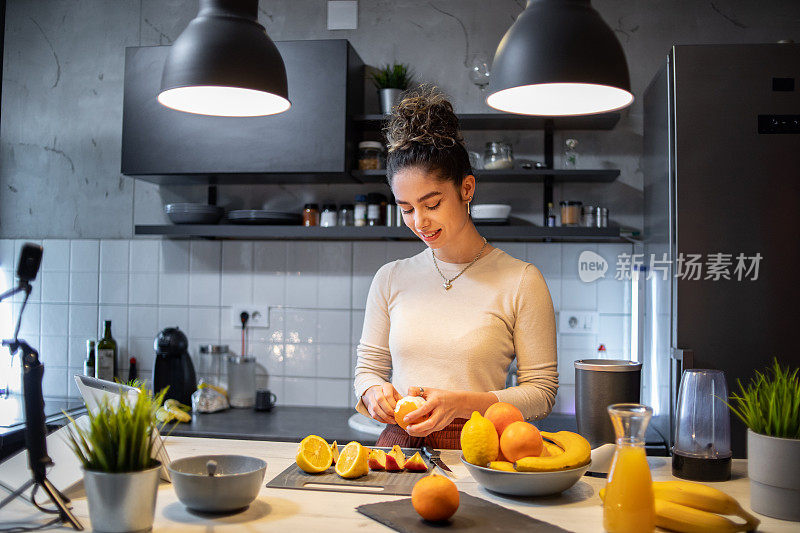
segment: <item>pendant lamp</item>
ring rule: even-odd
[[[173,44],[165,62],[158,101],[167,107],[177,110],[197,114],[236,117],[261,116],[282,113],[290,108],[285,67],[279,51],[257,19],[258,0],[200,0],[199,12]]]
[[[506,33],[499,44],[492,65],[489,92],[486,102],[490,107],[506,112],[530,115],[561,116],[594,114],[621,109],[633,103],[628,69],[623,49],[613,32],[587,0],[528,0],[526,7]]]

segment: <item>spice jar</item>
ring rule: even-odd
[[[585,227],[596,227],[595,207],[590,205],[583,205],[582,208],[581,221],[581,225]]]
[[[582,201],[560,201],[561,211],[561,226],[577,226],[580,222]]]
[[[597,207],[595,213],[595,219],[596,227],[604,228],[608,226],[608,209],[604,207]]]
[[[511,147],[508,143],[500,142],[487,142],[483,163],[483,167],[488,170],[507,169],[513,168],[513,156]]]
[[[302,216],[303,226],[317,226],[319,223],[319,209],[318,205],[314,203],[310,203],[305,205]]]
[[[354,226],[366,226],[367,222],[367,205],[366,200],[367,200],[365,195],[358,195],[355,200],[356,202],[354,208]]]
[[[380,142],[372,141],[363,141],[358,144],[358,166],[359,170],[378,170],[383,168],[383,146]]]
[[[324,204],[320,218],[320,225],[323,227],[332,227],[337,225],[337,213],[335,204]]]
[[[338,219],[337,221],[339,226],[354,226],[354,206],[351,204],[344,204],[339,207]]]

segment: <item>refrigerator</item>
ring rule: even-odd
[[[643,370],[643,401],[655,407],[654,423],[672,441],[677,394],[682,368],[704,368],[724,370],[729,392],[738,390],[737,380],[749,381],[755,370],[765,369],[775,357],[784,365],[800,366],[798,343],[800,335],[800,283],[800,44],[675,45],[643,95],[643,134],[644,215],[639,286],[642,295],[638,315],[641,326]],[[745,427],[732,415],[731,430],[733,457],[745,457]]]

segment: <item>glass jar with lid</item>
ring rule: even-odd
[[[561,226],[576,226],[580,224],[581,218],[581,213],[582,201],[560,201],[561,213]]]
[[[504,142],[487,142],[483,162],[483,168],[488,170],[507,169],[513,168],[513,155],[511,145]]]
[[[384,168],[384,162],[383,147],[382,143],[375,141],[363,141],[358,144],[358,166],[359,170],[378,170]]]

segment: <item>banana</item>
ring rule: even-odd
[[[760,522],[756,517],[744,510],[736,500],[724,492],[708,485],[678,480],[673,481],[659,482],[653,482],[653,489],[655,498],[718,514],[739,516],[755,529]]]
[[[656,526],[681,533],[720,533],[756,530],[760,523],[759,519],[742,509],[736,500],[718,489],[701,484],[682,481],[653,482],[655,500]],[[746,523],[737,523],[718,514],[736,515],[744,519]],[[607,489],[603,488],[599,492],[600,499],[604,501]]]
[[[681,533],[731,533],[743,531],[750,531],[756,528],[749,523],[738,524],[727,518],[713,513],[657,498],[655,500],[656,526]]]
[[[562,454],[564,450],[555,444],[548,441],[544,439],[543,446],[544,444],[543,451],[541,455],[544,457],[549,456],[554,456]]]
[[[579,434],[567,431],[562,431],[555,433],[541,432],[542,436],[548,439],[565,451],[555,456],[526,457],[518,460],[515,465],[516,471],[527,472],[538,472],[563,470],[584,465],[590,461],[591,455],[591,449],[588,441]]]

